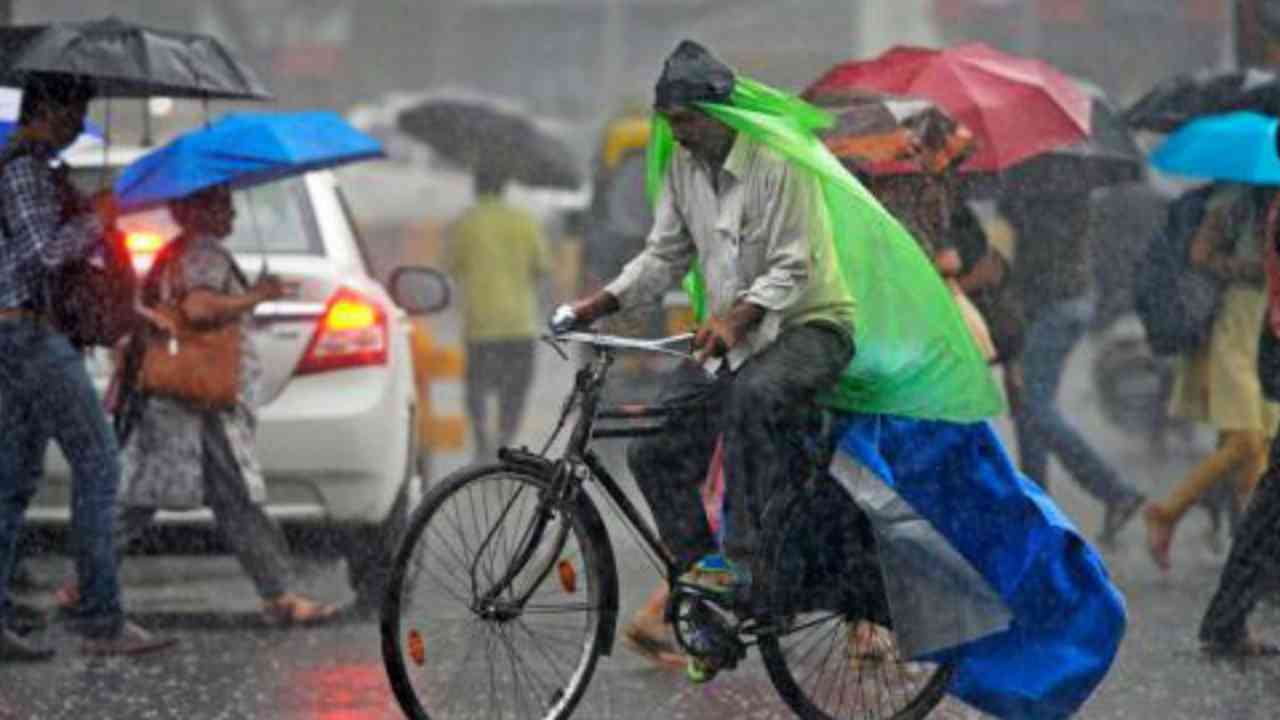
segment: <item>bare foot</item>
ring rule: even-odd
[[[1144,509],[1143,515],[1146,525],[1148,550],[1154,562],[1162,571],[1167,572],[1171,570],[1170,550],[1175,526],[1173,522],[1167,518],[1157,505],[1151,504]]]
[[[683,669],[687,663],[687,658],[675,640],[667,625],[661,622],[637,618],[628,623],[623,630],[623,639],[625,646],[657,665],[674,669]]]

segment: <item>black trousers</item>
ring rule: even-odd
[[[1246,622],[1261,596],[1280,581],[1280,434],[1271,445],[1269,465],[1235,534],[1228,558],[1221,575],[1218,588],[1203,618],[1199,634],[1203,642],[1230,644],[1246,637]]]
[[[472,341],[467,343],[466,385],[465,400],[472,423],[477,457],[488,458],[495,449],[488,426],[488,399],[495,394],[498,399],[498,447],[510,445],[517,431],[526,405],[534,369],[535,342],[531,339]]]
[[[699,493],[718,439],[723,434],[725,474],[724,552],[736,562],[750,562],[760,536],[760,520],[769,500],[782,484],[804,477],[811,462],[802,443],[796,441],[811,420],[815,396],[835,383],[854,355],[852,340],[843,332],[827,325],[811,324],[785,329],[773,344],[743,364],[736,373],[712,377],[692,364],[678,369],[661,394],[661,402],[688,407],[666,419],[663,433],[632,442],[628,454],[629,466],[653,513],[661,536],[682,571],[716,548]]]

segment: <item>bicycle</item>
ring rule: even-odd
[[[561,344],[589,346],[594,356],[580,366],[554,431],[541,453],[504,447],[496,464],[466,467],[438,483],[415,510],[395,560],[380,625],[384,663],[395,695],[406,715],[417,720],[465,718],[568,718],[584,694],[600,657],[612,653],[619,610],[619,580],[610,534],[587,488],[596,486],[672,588],[667,615],[684,650],[711,668],[732,671],[755,645],[773,685],[787,705],[804,720],[832,720],[843,717],[912,719],[925,717],[943,698],[953,667],[899,658],[870,526],[844,490],[821,471],[772,498],[765,513],[761,558],[751,568],[756,579],[749,602],[684,582],[658,536],[591,448],[595,439],[639,437],[660,432],[660,419],[681,409],[675,405],[605,407],[601,396],[616,351],[637,349],[689,357],[671,348],[691,336],[645,341],[588,333],[568,333],[545,338],[567,360]],[[553,458],[547,454],[576,411],[577,415],[564,452]]]

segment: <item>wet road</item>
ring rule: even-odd
[[[45,636],[62,651],[56,662],[35,666],[0,665],[0,720],[83,718],[278,718],[282,720],[359,720],[400,717],[383,675],[376,623],[358,619],[315,630],[267,628],[257,620],[252,588],[230,557],[131,556],[122,570],[129,610],[146,625],[179,635],[183,644],[169,654],[138,660],[88,660],[77,655],[75,641],[56,623]],[[1144,555],[1140,525],[1127,529],[1120,549],[1108,557],[1109,567],[1129,602],[1131,625],[1117,665],[1080,717],[1174,720],[1275,718],[1280,701],[1280,662],[1246,665],[1204,662],[1195,651],[1194,628],[1211,592],[1223,558],[1210,552],[1203,541],[1204,515],[1194,511],[1180,532],[1174,550],[1175,571],[1163,578]],[[745,667],[704,687],[689,686],[678,673],[652,669],[620,646],[615,655],[602,661],[577,718],[713,718],[789,718],[753,656]],[[1097,417],[1084,375],[1092,350],[1084,347],[1072,360],[1065,401],[1104,449],[1145,492],[1163,492],[1208,443],[1202,435],[1164,461],[1151,460],[1135,440],[1109,428]],[[568,381],[568,369],[553,356],[545,356],[527,430],[530,439],[542,436]],[[629,534],[613,534],[622,570],[624,614],[636,608],[656,579]],[[301,569],[301,588],[327,601],[349,601],[341,566],[334,561],[306,560]],[[1063,507],[1092,536],[1100,521],[1100,510],[1059,474],[1053,488]],[[1256,615],[1256,627],[1280,639],[1280,607],[1267,605]],[[34,566],[43,581],[55,582],[66,569],[63,559],[43,556]],[[954,703],[938,713],[937,717],[979,717]],[[48,593],[34,593],[26,599],[48,605]],[[440,467],[460,464],[461,457],[440,460]]]

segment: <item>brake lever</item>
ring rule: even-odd
[[[568,355],[556,340],[555,335],[543,334],[541,338],[543,342],[550,346],[563,360],[567,361],[571,360]]]

